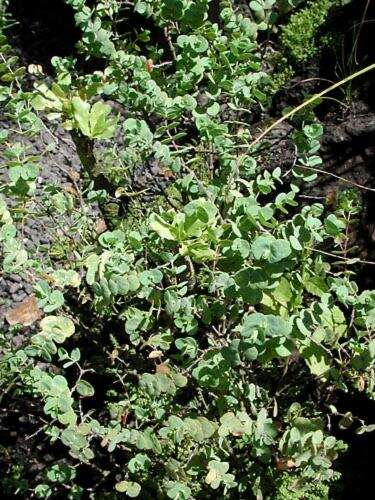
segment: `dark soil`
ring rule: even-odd
[[[64,57],[77,56],[75,46],[80,38],[80,30],[76,28],[74,20],[74,13],[72,9],[61,0],[35,0],[31,1],[19,0],[11,0],[9,8],[9,12],[12,17],[17,23],[12,29],[12,33],[22,51],[23,58],[26,64],[40,64],[48,71],[52,69],[51,62],[51,57],[56,56]]]
[[[373,459],[373,451],[375,448],[375,432],[360,435],[356,434],[352,428],[344,431],[339,429],[336,420],[333,424],[336,437],[343,440],[348,444],[348,451],[340,457],[336,463],[336,470],[340,471],[342,475],[332,494],[333,500],[352,500],[355,498],[361,498],[365,499],[373,497],[369,493],[372,489]],[[344,413],[351,410],[355,416],[362,419],[367,422],[373,423],[372,419],[375,412],[375,401],[372,401],[365,397],[361,397],[343,393],[339,396],[337,404],[338,411]]]

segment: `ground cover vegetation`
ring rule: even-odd
[[[248,499],[306,499],[341,498],[338,459],[347,453],[348,443],[335,432],[349,428],[365,439],[375,425],[337,403],[340,394],[358,394],[369,402],[374,398],[375,318],[375,290],[362,288],[357,278],[359,269],[371,269],[351,240],[363,212],[362,190],[348,184],[332,199],[305,199],[298,195],[325,172],[320,150],[325,131],[314,111],[321,98],[289,116],[294,157],[286,169],[261,160],[273,133],[257,139],[267,125],[267,110],[275,93],[310,59],[335,38],[321,30],[330,13],[350,1],[257,0],[246,2],[195,0],[64,0],[79,35],[72,54],[54,55],[47,66],[25,60],[17,47],[16,1],[0,0],[0,101],[2,117],[9,124],[0,130],[1,177],[0,206],[1,278],[12,276],[29,284],[29,293],[17,304],[3,297],[0,336],[1,465],[0,482],[4,496],[26,498]],[[80,167],[60,165],[65,182],[43,176],[64,140],[77,152]],[[28,239],[27,227],[35,223],[45,239]],[[43,151],[35,151],[29,145],[43,137]],[[350,75],[362,67],[355,56]],[[13,421],[24,430],[7,432]]]

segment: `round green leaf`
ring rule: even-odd
[[[90,383],[86,381],[81,379],[77,384],[76,389],[79,394],[84,397],[90,397],[94,395],[95,391],[93,387]]]

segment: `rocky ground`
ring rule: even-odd
[[[43,186],[48,183],[69,190],[75,189],[74,183],[79,181],[79,176],[81,169],[81,164],[72,141],[68,133],[60,128],[51,132],[47,129],[34,137],[29,138],[11,131],[9,135],[9,143],[19,142],[26,148],[27,154],[39,157],[40,172],[36,182],[36,191],[32,201],[35,209],[43,192]],[[32,291],[32,285],[23,279],[17,274],[12,274],[8,277],[0,277],[0,317],[9,306],[25,299]],[[26,248],[36,252],[39,246],[50,243],[50,237],[46,226],[54,222],[48,217],[30,217],[19,228],[23,235],[23,241]],[[0,129],[11,130],[14,124],[3,119],[0,123]],[[3,171],[0,178],[0,182],[8,182],[7,173]],[[47,147],[54,148],[46,154]],[[0,157],[4,151],[6,144],[0,152]]]

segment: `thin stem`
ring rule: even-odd
[[[271,131],[286,120],[290,118],[296,114],[296,113],[315,102],[328,93],[362,75],[374,69],[375,69],[375,63],[374,63],[366,67],[353,74],[338,82],[321,92],[313,96],[306,101],[290,111],[267,128],[249,145],[249,149],[253,147],[257,144]]]
[[[348,179],[337,175],[331,172],[326,171],[315,167],[312,167],[304,165],[298,165],[295,167],[313,171],[327,175],[328,175],[348,184],[350,184],[360,189],[369,191],[374,192],[375,192],[375,188],[371,188],[357,183]]]
[[[350,261],[348,260],[356,261],[352,263],[359,263],[367,265],[375,265],[375,262],[371,261],[367,261],[355,258],[350,258],[338,255],[318,249],[310,247],[306,247],[306,249],[315,252],[320,253],[327,256],[333,257],[333,258],[345,261]]]

